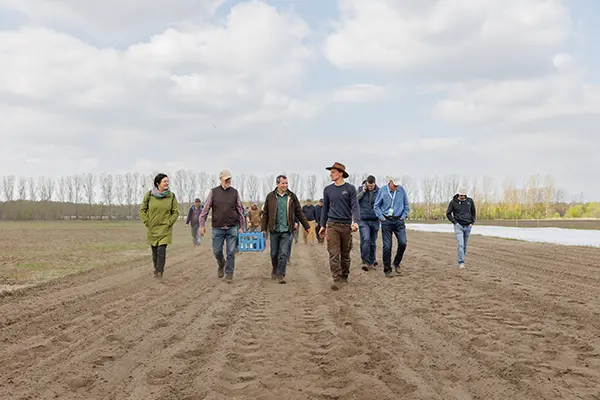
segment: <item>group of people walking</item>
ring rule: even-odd
[[[301,224],[303,231],[304,244],[327,241],[330,269],[333,281],[330,289],[338,290],[348,283],[351,262],[352,234],[359,231],[362,267],[364,271],[376,270],[378,264],[376,260],[377,240],[381,230],[383,273],[389,278],[402,274],[402,263],[407,246],[406,221],[410,211],[410,206],[406,191],[397,177],[390,177],[384,186],[378,187],[375,176],[368,176],[359,189],[345,180],[349,175],[344,164],[335,161],[329,168],[332,184],[326,186],[318,205],[314,207],[310,200],[302,207],[296,194],[290,190],[286,175],[277,176],[274,190],[267,194],[262,210],[256,202],[245,211],[239,192],[231,186],[232,175],[226,169],[219,174],[220,185],[211,189],[204,204],[198,198],[189,211],[186,223],[191,225],[192,236],[197,244],[196,237],[205,235],[207,217],[211,213],[213,253],[217,263],[217,275],[228,283],[233,281],[238,233],[243,232],[246,226],[249,231],[262,232],[270,242],[271,278],[285,285],[292,246]],[[162,278],[166,257],[166,248],[172,241],[172,228],[179,216],[177,199],[169,189],[169,181],[167,175],[159,174],[154,181],[154,188],[145,194],[139,214],[147,229],[147,238],[152,250],[156,278]],[[458,266],[462,270],[472,226],[476,219],[475,201],[467,196],[467,191],[461,188],[448,205],[447,218],[453,223],[457,240]],[[392,260],[393,236],[397,243],[396,251]]]

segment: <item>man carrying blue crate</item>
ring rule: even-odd
[[[283,175],[279,175],[276,179],[277,188],[267,195],[263,209],[262,222],[261,227],[264,234],[269,233],[270,237],[272,271],[271,276],[273,280],[278,280],[280,284],[285,284],[286,268],[289,257],[290,243],[296,217],[307,232],[310,231],[310,226],[301,209],[300,203],[296,195],[288,189],[288,181],[287,177]]]
[[[220,172],[220,185],[214,188],[210,191],[203,210],[199,218],[200,233],[203,237],[205,233],[205,225],[208,213],[212,208],[212,242],[213,252],[218,264],[218,277],[221,278],[225,275],[225,281],[231,284],[235,266],[235,253],[238,236],[238,232],[242,234],[245,223],[245,219],[242,202],[238,191],[231,186],[232,174],[227,170]],[[227,258],[226,261],[223,254],[223,248],[225,242]]]

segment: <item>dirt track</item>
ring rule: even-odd
[[[17,399],[453,399],[600,399],[600,250],[524,243],[473,236],[467,271],[454,270],[455,244],[451,236],[410,231],[404,276],[386,280],[380,272],[361,272],[355,245],[350,285],[339,292],[331,292],[326,252],[321,246],[296,245],[287,286],[270,281],[267,253],[239,255],[233,285],[217,280],[215,264],[206,242],[200,250],[187,249],[177,254],[169,252],[164,283],[156,283],[146,262],[69,277],[48,285],[0,299],[0,399]]]

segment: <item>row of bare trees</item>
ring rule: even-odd
[[[152,186],[154,174],[127,173],[95,175],[85,174],[54,178],[41,176],[36,178],[8,176],[2,177],[0,219],[58,219],[62,218],[89,219],[99,218],[114,219],[129,219],[136,218],[139,204],[144,195]],[[476,178],[451,174],[443,177],[427,176],[417,179],[407,176],[403,176],[403,186],[412,205],[411,217],[415,219],[444,219],[445,207],[460,186],[466,186],[478,205],[480,216],[484,218],[514,218],[511,212],[520,214],[516,217],[545,218],[563,216],[569,206],[565,201],[566,192],[560,189],[552,177],[533,176],[519,186],[514,179],[506,179],[498,186],[490,177]],[[218,185],[218,175],[181,170],[170,175],[171,189],[176,193],[181,205],[182,215],[196,197],[204,199],[210,188]],[[242,174],[233,178],[233,183],[245,201],[261,201],[275,185],[275,174],[261,177],[253,174]],[[288,173],[290,187],[300,198],[317,200],[321,195],[324,186],[330,183],[328,174],[303,176],[296,173]],[[357,186],[361,185],[367,174],[352,174],[347,181]],[[379,185],[387,180],[384,176],[378,176]]]

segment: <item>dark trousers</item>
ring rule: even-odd
[[[381,226],[383,247],[383,256],[384,272],[389,272],[393,269],[391,268],[392,242],[392,236],[394,235],[397,240],[397,251],[393,263],[394,267],[398,267],[401,264],[407,245],[406,229],[404,220],[395,220],[387,219],[381,222]]]
[[[164,269],[166,261],[166,251],[167,245],[154,246],[151,246],[152,252],[153,263],[155,271],[160,273],[164,272]]]
[[[376,260],[376,249],[378,233],[380,226],[380,221],[375,221],[367,220],[363,221],[359,224],[360,240],[360,246],[361,258],[364,263],[368,265],[373,265]]]
[[[272,232],[270,235],[270,253],[273,272],[284,277],[286,274],[286,269],[289,257],[289,252],[291,248],[292,236],[290,232]]]
[[[350,271],[350,262],[351,264],[350,254],[352,243],[352,229],[350,224],[336,223],[327,223],[327,248],[329,255],[331,273],[334,281],[339,281],[343,278],[348,278]]]

